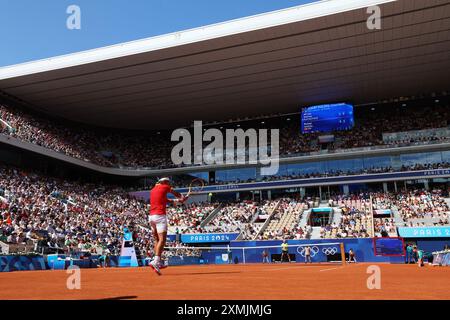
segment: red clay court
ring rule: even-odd
[[[81,269],[81,290],[68,290],[65,285],[69,275],[64,271],[27,271],[0,273],[0,299],[175,299],[286,299],[290,300],[319,299],[450,299],[450,269],[446,267],[428,267],[420,268],[415,265],[376,264],[381,268],[381,289],[368,289],[366,284],[369,276],[366,272],[370,264],[363,263],[354,265],[317,265],[285,264],[212,265],[176,266],[163,269],[163,276],[158,276],[148,267],[138,268]]]

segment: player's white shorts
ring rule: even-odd
[[[149,222],[152,228],[155,229],[156,229],[157,233],[167,232],[167,219],[166,215],[149,215]]]

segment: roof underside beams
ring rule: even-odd
[[[208,40],[99,62],[8,79],[0,80],[0,89],[27,102],[43,111],[78,121],[105,126],[147,129],[186,125],[195,120],[214,120],[267,113],[296,111],[300,105],[337,101],[360,103],[392,97],[449,89],[450,15],[450,2],[443,0],[401,0],[382,4],[381,30],[368,30],[366,22],[369,15],[364,8]]]

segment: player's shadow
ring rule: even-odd
[[[135,299],[138,297],[136,296],[117,296],[119,297],[115,297],[103,298],[97,300],[122,300]]]

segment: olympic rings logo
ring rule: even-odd
[[[319,253],[319,248],[316,246],[312,246],[314,247],[310,247],[310,256],[313,257],[318,253]],[[305,248],[307,247],[301,246],[300,248],[300,245],[297,249],[297,252],[303,257],[305,257]]]
[[[326,248],[323,248],[322,251],[325,255],[333,255],[337,253],[337,249],[334,247],[330,247]]]
[[[322,253],[328,256],[329,255],[333,255],[337,253],[338,251],[339,250],[335,247],[325,247],[327,248],[322,248]],[[310,256],[313,257],[319,253],[321,251],[320,250],[317,246],[314,246],[310,247]],[[299,254],[303,257],[305,257],[305,246],[299,246],[297,249],[298,254]]]

